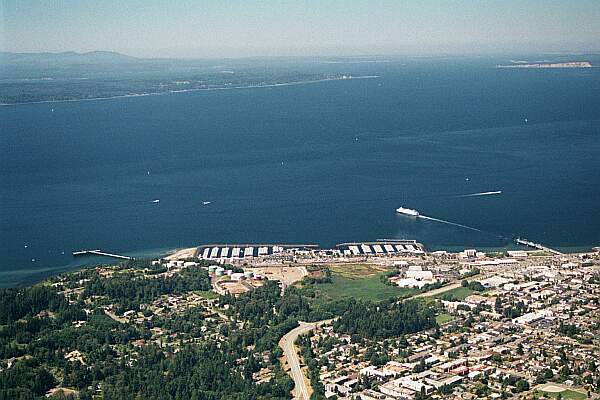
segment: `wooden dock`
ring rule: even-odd
[[[564,254],[558,251],[547,247],[541,244],[537,243],[535,243],[526,239],[520,238],[516,238],[515,241],[516,243],[530,247],[543,251],[545,251],[555,255],[561,255]]]
[[[121,255],[110,253],[105,252],[99,249],[94,249],[96,250],[81,250],[73,252],[73,256],[88,255],[95,255],[109,257],[118,259],[129,260],[133,259],[133,257]]]

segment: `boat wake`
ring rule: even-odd
[[[461,224],[456,223],[435,218],[422,215],[419,215],[418,218],[421,218],[438,222],[463,228],[466,229],[472,230],[478,232],[483,232],[482,230],[468,226]]]
[[[460,195],[456,197],[469,197],[484,196],[501,194],[503,192],[501,191],[489,191],[487,192],[483,192],[470,194]]]

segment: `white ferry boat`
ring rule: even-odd
[[[417,210],[401,207],[400,207],[396,209],[396,212],[404,215],[416,217],[419,216],[419,212]]]

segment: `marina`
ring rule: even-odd
[[[357,255],[387,255],[410,254],[424,254],[425,250],[423,245],[415,240],[380,240],[373,242],[345,243],[336,245],[336,249],[342,253],[340,254],[346,256]]]
[[[319,245],[312,244],[228,244],[211,244],[207,245],[202,245],[196,248],[195,257],[201,259],[240,259],[266,256],[281,253],[285,250],[294,249],[305,251],[311,249],[318,249]]]
[[[227,261],[250,259],[256,259],[281,256],[294,256],[298,255],[307,256],[313,255],[318,256],[323,255],[343,257],[364,256],[409,255],[421,255],[425,253],[423,245],[414,240],[380,240],[373,242],[341,243],[330,249],[322,249],[319,245],[311,244],[213,244],[198,246],[195,251],[195,257],[199,259]]]

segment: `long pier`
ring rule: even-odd
[[[73,256],[88,255],[90,254],[93,255],[103,256],[110,257],[118,259],[129,260],[133,259],[133,257],[115,254],[103,252],[102,250],[98,249],[94,250],[83,250],[72,252]]]
[[[555,255],[562,255],[564,254],[558,251],[547,247],[541,244],[537,243],[535,243],[526,239],[520,238],[516,238],[515,241],[516,243],[530,247],[551,253]]]

